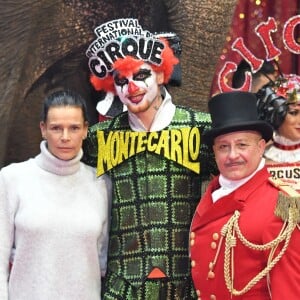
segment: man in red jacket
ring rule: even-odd
[[[209,109],[212,120],[212,128],[204,134],[205,142],[212,146],[220,174],[211,181],[196,210],[192,223],[190,235],[190,254],[193,280],[199,299],[204,300],[220,299],[225,300],[233,299],[274,300],[298,300],[300,293],[300,232],[297,225],[299,220],[298,194],[288,186],[280,186],[276,180],[272,180],[264,164],[263,155],[266,143],[272,136],[272,128],[264,121],[258,120],[255,95],[251,93],[245,92],[230,92],[214,96],[209,102]]]

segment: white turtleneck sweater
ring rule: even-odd
[[[3,168],[0,172],[0,300],[101,300],[101,275],[105,275],[108,238],[108,228],[111,191],[111,183],[106,175],[97,178],[94,169],[80,162],[82,151],[73,159],[69,161],[62,161],[50,154],[45,141],[41,143],[41,153],[34,158],[21,163],[15,163]],[[9,260],[14,247],[14,256],[12,268],[9,273]]]

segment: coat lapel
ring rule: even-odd
[[[256,173],[256,175],[249,180],[246,185],[241,186],[235,191],[228,195],[221,198],[215,203],[213,203],[211,195],[213,191],[219,187],[218,181],[218,177],[214,178],[209,185],[198,206],[195,213],[197,217],[193,219],[197,219],[197,222],[193,222],[191,230],[193,231],[200,227],[204,226],[206,224],[215,220],[234,213],[235,210],[242,211],[246,204],[246,200],[251,193],[256,189],[258,185],[262,184],[269,176],[266,167]]]

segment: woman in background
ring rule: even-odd
[[[274,177],[281,179],[292,184],[296,189],[300,189],[299,185],[300,179],[300,76],[293,74],[284,75],[277,80],[272,86],[268,86],[262,89],[257,93],[258,101],[258,108],[261,118],[269,122],[274,128],[273,142],[268,146],[264,154],[269,170]]]
[[[35,157],[24,162],[11,164],[0,171],[0,300],[25,300],[58,299],[71,300],[80,299],[99,300],[101,291],[101,277],[106,273],[106,261],[108,237],[110,198],[111,184],[107,176],[96,177],[95,170],[80,161],[83,154],[82,148],[82,142],[86,138],[88,126],[86,106],[84,100],[78,95],[70,91],[58,91],[47,97],[44,103],[40,128],[44,140],[40,144],[40,153]],[[13,265],[9,269],[9,262],[13,252]]]

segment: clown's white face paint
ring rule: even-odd
[[[123,104],[125,104],[132,113],[138,113],[147,111],[151,105],[160,95],[160,91],[159,84],[161,84],[163,80],[163,75],[159,73],[154,72],[150,65],[146,63],[144,63],[137,72],[133,73],[126,77],[122,76],[122,74],[117,74],[114,76],[115,86],[116,91],[119,97]]]

